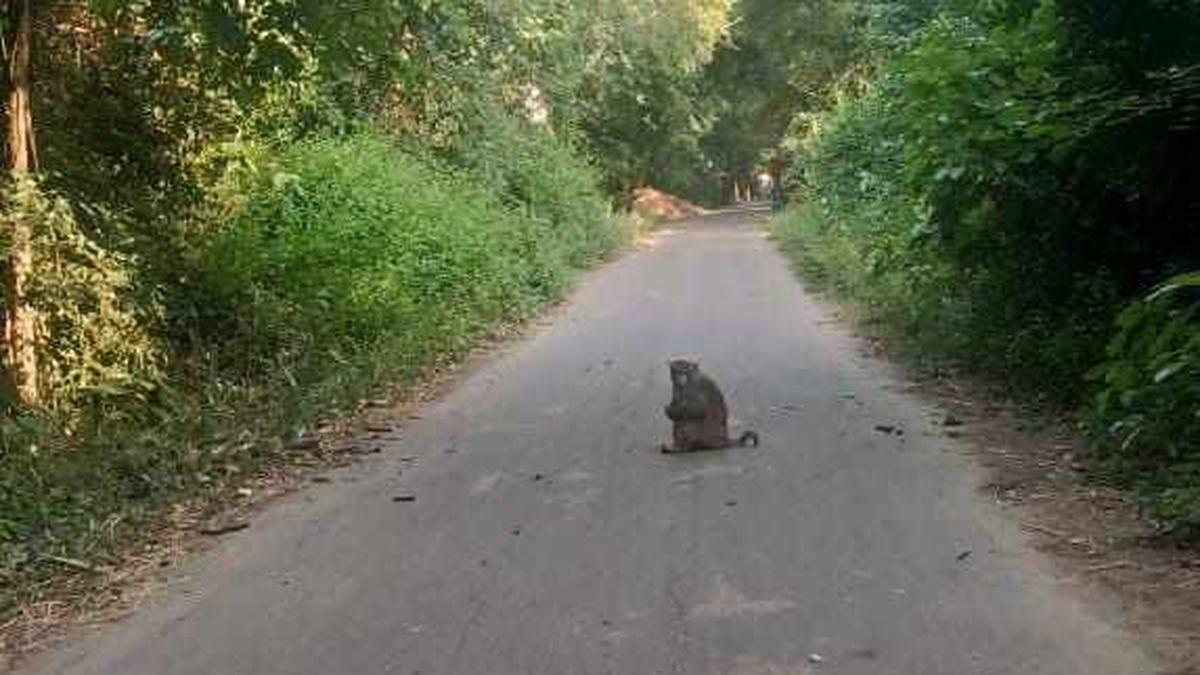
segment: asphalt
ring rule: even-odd
[[[807,296],[761,230],[762,211],[741,210],[711,215],[664,229],[631,254],[585,277],[571,301],[526,340],[505,350],[404,426],[383,452],[279,503],[176,574],[165,592],[124,622],[71,641],[34,661],[26,673],[141,675],[318,675],[345,674],[466,675],[710,674],[760,675],[1132,675],[1157,672],[1141,643],[1121,627],[1118,610],[1083,591],[1030,548],[1020,527],[978,489],[984,478],[965,450],[939,432],[936,413],[906,392],[888,366],[866,359],[820,303]],[[661,409],[670,396],[667,359],[691,356],[724,387],[737,430],[751,427],[762,435],[762,447],[680,456],[655,451],[671,431]]]

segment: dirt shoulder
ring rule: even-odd
[[[1096,480],[1088,469],[1086,446],[1067,419],[1036,411],[1005,396],[997,386],[964,374],[932,374],[900,366],[906,391],[947,412],[941,432],[967,444],[990,478],[979,488],[1030,533],[1036,549],[1050,556],[1062,578],[1087,593],[1102,593],[1121,608],[1128,627],[1147,642],[1166,668],[1165,675],[1200,675],[1200,547],[1183,543],[1157,532],[1126,492]],[[888,359],[887,346],[873,337],[863,337],[863,350],[866,357]]]

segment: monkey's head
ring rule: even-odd
[[[672,381],[675,384],[681,386],[688,384],[692,379],[698,370],[698,362],[681,359],[673,359],[668,362]]]

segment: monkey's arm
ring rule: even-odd
[[[674,422],[687,421],[698,421],[704,419],[706,411],[705,401],[702,396],[692,395],[676,396],[665,408],[665,415]]]

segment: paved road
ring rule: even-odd
[[[713,215],[662,233],[649,246],[590,276],[569,305],[534,337],[474,373],[446,399],[427,408],[378,459],[331,474],[334,481],[289,498],[194,563],[169,597],[120,625],[42,659],[40,673],[131,675],[589,675],[722,674],[751,675],[1130,675],[1155,672],[1138,643],[1116,627],[1113,609],[1080,600],[1025,543],[1018,529],[976,490],[982,477],[958,447],[937,436],[929,411],[898,389],[880,365],[867,362],[794,281],[748,211]],[[654,448],[670,431],[660,409],[669,395],[666,359],[694,354],[725,387],[737,425],[755,427],[763,436],[763,447],[692,456],[661,456]],[[902,426],[904,436],[884,435],[873,428],[879,423]],[[418,496],[412,504],[392,501],[401,492]]]

